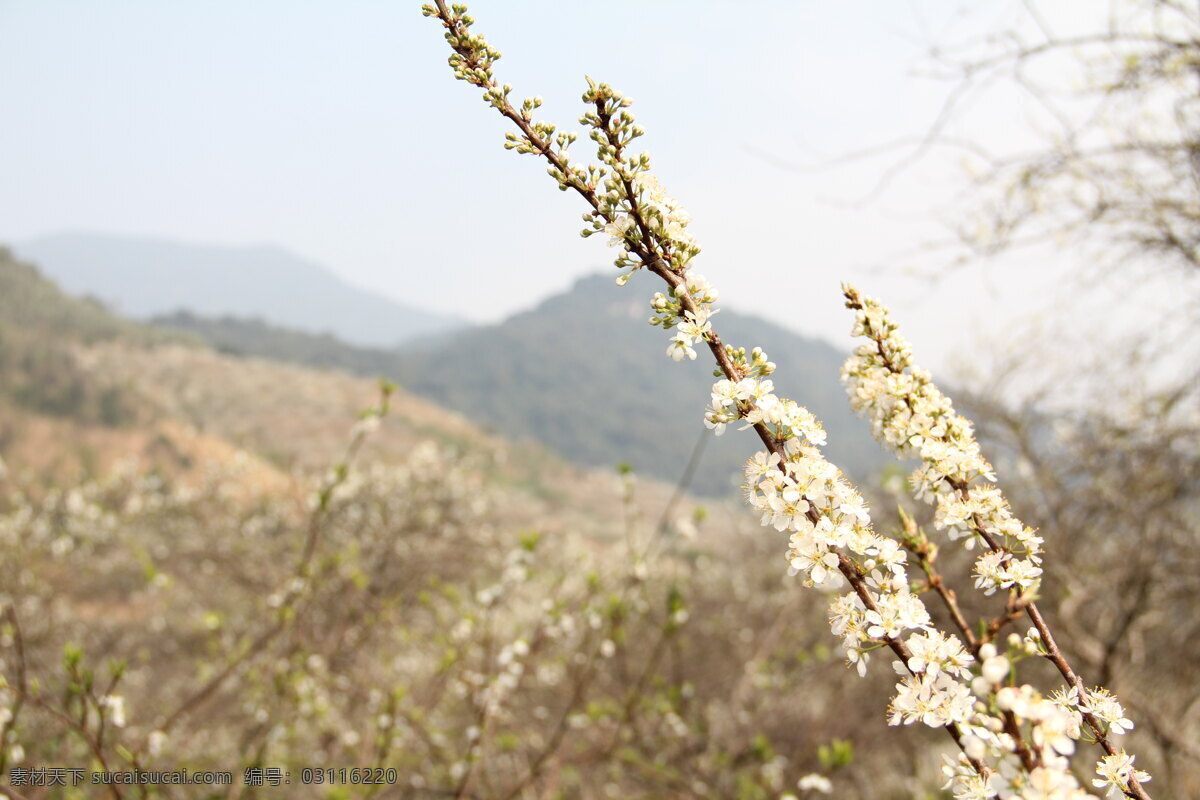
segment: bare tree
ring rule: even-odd
[[[1200,4],[1183,0],[1111,0],[1098,26],[1060,33],[1033,0],[1024,0],[1025,19],[1004,31],[931,51],[935,73],[957,82],[916,155],[940,144],[969,149],[976,171],[958,206],[962,211],[955,222],[956,239],[967,247],[963,260],[1023,245],[1050,242],[1082,244],[1097,268],[1107,269],[1133,262],[1200,269]],[[1025,151],[994,153],[977,142],[964,143],[947,134],[949,127],[994,86],[1014,84],[1022,89],[1039,121],[1038,144]]]

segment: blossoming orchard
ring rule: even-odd
[[[896,537],[877,530],[862,495],[821,452],[827,437],[819,421],[799,403],[777,395],[771,376],[777,367],[760,348],[737,347],[719,337],[718,291],[692,270],[701,249],[688,232],[689,216],[652,174],[650,156],[631,147],[644,132],[630,111],[631,100],[607,84],[587,79],[580,122],[597,151],[595,164],[571,158],[577,136],[535,116],[542,98],[511,101],[512,87],[499,81],[493,69],[501,54],[473,29],[466,7],[437,2],[423,9],[444,28],[454,76],[480,89],[485,102],[513,124],[504,147],[542,159],[559,188],[581,196],[585,206],[583,236],[607,235],[623,285],[642,270],[666,284],[650,299],[651,323],[670,334],[666,354],[675,361],[699,359],[702,350],[715,361],[715,381],[703,422],[719,436],[732,425],[757,435],[763,449],[745,465],[744,495],[765,526],[787,534],[786,568],[798,583],[829,594],[828,623],[848,661],[863,676],[873,669],[896,671],[895,691],[879,719],[893,726],[921,725],[945,731],[948,747],[943,769],[947,786],[959,800],[1076,798],[1100,795],[1148,798],[1149,776],[1121,741],[1134,726],[1116,697],[1078,672],[1066,658],[1037,602],[1041,579],[1056,565],[1043,562],[1043,534],[1023,524],[1010,507],[968,421],[914,361],[911,347],[882,303],[846,285],[844,301],[853,315],[853,333],[863,339],[841,372],[852,407],[866,417],[879,444],[900,456],[921,461],[909,480],[914,496],[934,506],[932,526],[975,556],[971,575],[943,575],[932,556],[936,547],[911,517]],[[962,585],[971,584],[993,604],[995,617],[972,624],[958,602]],[[1054,666],[1060,683],[1040,687],[1023,681],[1019,674],[1040,660]],[[937,626],[925,598],[936,598],[949,626]],[[916,593],[916,570],[935,591]],[[801,789],[823,786],[821,776],[809,776]],[[794,686],[795,691],[819,691],[819,687]],[[793,627],[813,622],[794,618]]]

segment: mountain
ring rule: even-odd
[[[462,332],[432,346],[407,352],[401,361],[400,380],[410,390],[507,432],[536,439],[580,463],[599,466],[629,461],[638,471],[671,481],[679,479],[700,436],[709,437],[691,489],[710,496],[730,493],[742,464],[760,445],[751,432],[731,430],[716,438],[702,424],[714,377],[712,362],[701,355],[695,362],[675,363],[666,358],[667,335],[647,324],[652,278],[640,275],[626,287],[617,287],[611,277],[598,275],[582,279],[569,291],[496,325]],[[865,423],[852,414],[839,379],[844,355],[827,343],[803,337],[767,321],[724,308],[713,321],[725,342],[739,346],[761,346],[779,367],[774,379],[778,392],[810,408],[827,427],[831,460],[852,474],[866,476],[885,462]]]
[[[13,247],[19,255],[38,264],[41,270],[70,293],[93,296],[123,314],[139,319],[184,309],[200,314],[257,317],[274,324],[315,333],[330,332],[351,343],[387,347],[465,327],[465,320],[412,308],[349,285],[325,268],[275,247],[231,247],[185,244],[157,239],[76,233],[68,233],[36,239]]]
[[[395,378],[408,390],[504,432],[505,436],[537,440],[579,464],[606,468],[626,461],[640,472],[669,481],[679,480],[699,440],[704,448],[690,488],[709,496],[729,495],[742,461],[754,452],[757,439],[747,432],[730,431],[719,439],[704,429],[702,415],[714,377],[706,360],[676,364],[665,358],[667,336],[648,325],[647,280],[619,289],[606,275],[581,279],[571,290],[496,325],[471,329],[398,352],[349,346],[329,336],[311,336],[249,320],[201,318],[181,313],[155,323],[190,332],[226,352],[272,358]],[[829,434],[828,456],[853,476],[866,477],[887,463],[864,423],[851,413],[838,375],[844,356],[829,344],[798,335],[762,319],[724,309],[714,321],[728,343],[763,347],[779,367],[775,380],[780,393],[808,406],[823,422]]]

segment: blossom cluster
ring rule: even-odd
[[[841,370],[853,408],[870,416],[874,435],[902,458],[920,458],[921,464],[910,479],[916,498],[936,505],[933,523],[953,540],[963,539],[967,550],[982,542],[986,551],[976,559],[975,586],[989,596],[999,590],[1034,591],[1041,574],[1042,538],[1013,515],[975,438],[972,423],[956,412],[950,399],[932,382],[929,372],[913,363],[911,344],[900,335],[887,310],[875,299],[862,296],[853,287],[843,286],[848,307],[856,312],[852,334],[869,340],[854,351]],[[1079,687],[1061,690],[1049,699],[1042,698],[1031,686],[999,687],[990,700],[999,712],[1034,724],[1030,740],[1037,750],[1037,767],[1014,779],[1002,770],[987,781],[949,769],[953,783],[964,797],[1006,797],[1005,791],[1019,792],[1022,797],[1066,797],[1087,796],[1069,773],[1066,759],[1074,752],[1074,742],[1084,737],[1084,715],[1101,728],[1098,733],[1121,735],[1133,727],[1116,698],[1102,687],[1082,692]],[[1128,793],[1130,776],[1140,782],[1149,780],[1148,774],[1132,769],[1132,757],[1121,753],[1100,760],[1095,785],[1120,794]],[[1002,728],[993,731],[993,745],[1011,752],[1016,740]],[[981,647],[982,679],[988,679],[989,663],[998,664],[992,644]],[[1025,638],[1027,653],[1046,654],[1036,627]],[[987,682],[997,686],[1009,669],[1005,659],[1004,670],[974,688],[981,697],[987,695]],[[1007,790],[997,781],[1007,781]]]
[[[956,412],[950,399],[932,382],[929,372],[913,364],[911,344],[900,335],[886,308],[872,298],[860,295],[853,287],[844,286],[848,307],[856,311],[853,335],[868,338],[868,343],[858,346],[841,371],[853,408],[870,416],[874,436],[904,458],[918,458],[922,461],[910,480],[917,498],[936,504],[935,527],[946,530],[951,539],[965,539],[964,545],[970,550],[981,539],[987,551],[975,563],[976,586],[989,596],[999,590],[1032,590],[1041,576],[1042,537],[1015,517],[994,481],[994,470],[981,453],[971,422]]]
[[[580,117],[580,123],[590,128],[590,137],[596,144],[601,167],[575,167],[576,175],[604,176],[594,196],[597,204],[584,217],[586,225],[581,234],[586,237],[602,231],[610,235],[610,244],[622,248],[615,262],[619,268],[630,267],[635,271],[646,264],[647,258],[658,259],[674,272],[683,272],[701,249],[686,230],[691,217],[676,199],[668,195],[656,177],[649,172],[651,161],[649,153],[628,154],[627,145],[645,133],[629,110],[633,100],[606,84],[589,80],[582,101],[594,108]],[[631,273],[625,273],[620,282],[627,281]]]
[[[698,342],[705,341],[712,331],[711,317],[718,312],[713,306],[719,295],[702,276],[687,274],[682,282],[673,289],[670,296],[660,292],[655,294],[650,305],[655,314],[649,320],[651,324],[675,331],[666,352],[673,360],[680,361],[686,358],[693,360],[697,357],[694,347]],[[684,310],[685,296],[690,302],[691,310]],[[621,277],[626,279],[631,273],[627,273]]]

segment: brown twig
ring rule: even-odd
[[[928,587],[940,597],[947,609],[955,626],[959,631],[970,653],[977,658],[982,643],[971,628],[958,604],[956,593],[947,586],[944,579],[934,565],[937,557],[937,549],[920,530],[915,521],[900,509],[901,519],[905,530],[900,540],[907,551],[913,554],[926,577]]]

